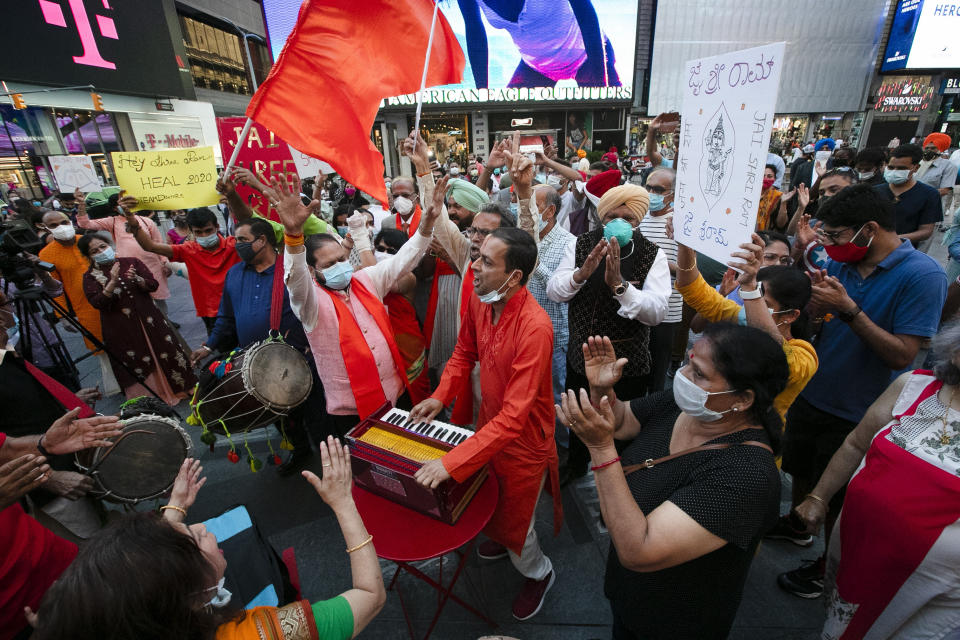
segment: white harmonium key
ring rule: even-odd
[[[461,443],[469,437],[475,435],[473,431],[435,420],[427,422],[410,423],[409,412],[398,408],[393,408],[380,418],[380,420],[417,434],[455,446]]]

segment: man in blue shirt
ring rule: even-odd
[[[922,242],[930,238],[937,223],[943,220],[941,197],[938,190],[917,180],[916,175],[919,169],[922,155],[921,149],[917,145],[907,144],[894,149],[884,172],[886,183],[874,187],[881,196],[895,205],[895,229],[901,238],[910,240],[914,246],[920,248]]]
[[[261,218],[249,218],[238,223],[234,233],[236,240],[235,249],[242,261],[229,269],[226,276],[216,322],[207,342],[192,353],[191,359],[194,363],[214,352],[229,350],[234,345],[244,348],[269,336],[273,287],[275,282],[283,288],[283,306],[278,330],[285,342],[304,354],[313,374],[313,387],[307,400],[289,414],[285,424],[285,431],[294,447],[291,457],[277,468],[281,475],[287,475],[302,467],[311,454],[308,427],[318,444],[322,436],[319,429],[325,410],[323,391],[302,325],[295,315],[290,305],[288,292],[282,282],[276,282],[275,272],[278,255],[276,249],[276,236],[269,222]]]
[[[822,225],[816,230],[829,258],[825,270],[813,275],[812,309],[824,319],[816,344],[819,369],[787,413],[782,469],[793,476],[793,506],[797,506],[813,488],[836,451],[876,399],[897,376],[911,366],[923,341],[936,333],[947,289],[946,277],[940,265],[896,234],[893,204],[869,185],[858,185],[844,189],[824,203],[818,213]],[[780,587],[803,598],[819,597],[823,584],[823,555],[819,560],[778,576]],[[793,528],[790,516],[784,516],[769,536],[789,540],[804,547],[812,543],[812,536]],[[840,491],[830,504],[824,528],[827,541],[844,497]]]

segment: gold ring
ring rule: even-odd
[[[576,424],[576,422],[575,421],[571,421],[568,426],[571,428],[573,428]]]
[[[274,201],[276,202],[270,202],[271,206],[276,207],[279,205],[279,201]]]
[[[330,467],[333,465],[329,463],[321,465],[324,467]]]

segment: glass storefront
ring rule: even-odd
[[[804,136],[809,125],[809,117],[805,115],[775,115],[773,122],[770,143],[770,151],[782,156],[790,154],[794,146],[803,146],[805,142]]]
[[[469,133],[471,129],[471,116],[467,113],[451,113],[429,114],[424,113],[421,117],[420,124],[420,134],[427,143],[432,158],[443,164],[450,158],[465,167],[467,160],[467,156],[471,151],[471,141]],[[408,128],[413,129],[415,116],[411,113],[408,117]]]

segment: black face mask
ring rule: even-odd
[[[240,242],[238,241],[235,246],[235,249],[240,259],[249,264],[255,257],[258,252],[253,249],[254,242]]]
[[[927,151],[923,153],[923,158],[926,160],[932,160],[937,157],[938,153],[939,152],[933,151]]]

